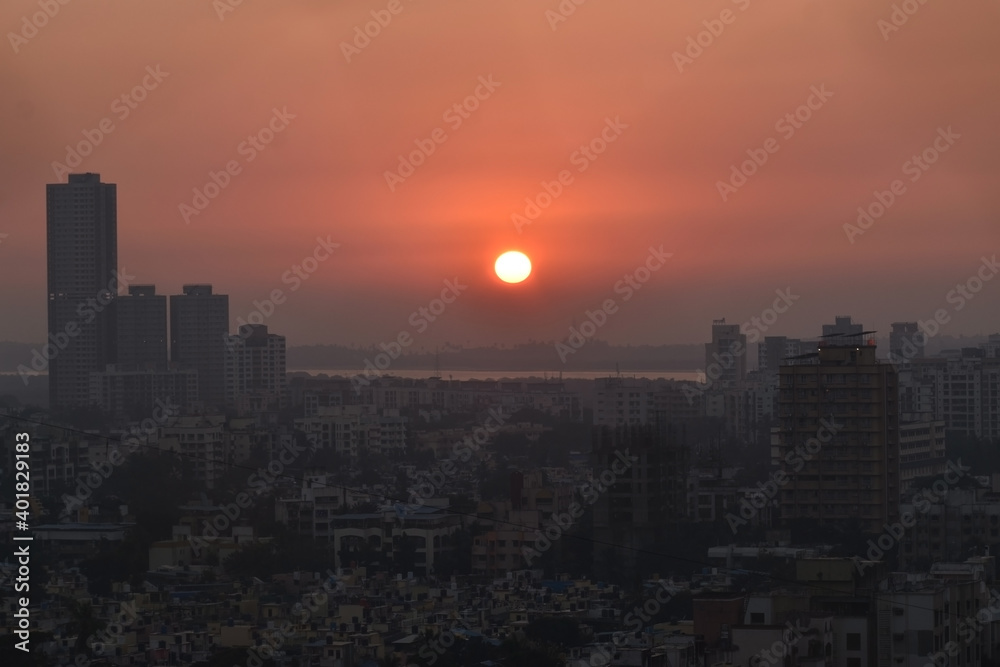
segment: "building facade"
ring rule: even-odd
[[[225,405],[226,391],[226,359],[229,319],[228,295],[212,294],[212,285],[184,285],[182,295],[170,295],[170,320],[171,360],[179,369],[192,369],[198,371],[198,388],[199,398],[203,405],[209,408],[217,408]]]
[[[156,295],[154,285],[136,285],[128,287],[128,294],[119,297],[117,304],[117,320],[118,350],[117,365],[120,369],[139,370],[162,370],[166,368],[168,360],[167,339],[167,299],[165,295]]]
[[[227,403],[243,413],[283,409],[287,405],[286,340],[284,336],[269,333],[265,325],[242,325],[239,333],[228,337],[226,353],[226,381]]]
[[[900,459],[898,385],[895,367],[875,359],[876,345],[860,345],[860,341],[821,344],[814,363],[782,366],[780,374],[779,419],[771,456],[788,480],[780,488],[780,516],[783,524],[802,519],[821,524],[859,522],[861,531],[878,534],[886,522],[893,522],[898,518],[900,486]]]
[[[116,185],[101,182],[99,173],[69,174],[68,183],[46,185],[47,242],[48,339],[44,356],[48,359],[50,406],[54,408],[88,407],[90,399],[90,372],[103,370],[106,365],[116,361],[116,297],[120,286],[117,268],[117,210]]]

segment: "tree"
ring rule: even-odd
[[[563,667],[567,664],[565,656],[557,645],[547,642],[529,640],[523,633],[518,633],[504,641],[501,650],[507,663],[521,667]]]
[[[70,632],[75,632],[77,636],[74,647],[74,654],[85,654],[88,658],[93,656],[93,652],[88,643],[88,639],[104,628],[106,624],[95,616],[91,604],[87,602],[82,602],[68,597],[64,597],[69,617]]]
[[[15,646],[21,641],[15,634],[10,633],[0,636],[0,664],[7,665],[23,665],[27,667],[44,667],[51,664],[42,651],[41,646],[52,639],[51,633],[45,632],[32,631],[29,647],[30,652],[26,653]]]
[[[229,647],[231,648],[224,648],[214,651],[206,661],[200,661],[192,664],[192,667],[230,667],[233,665],[244,665],[248,664],[248,658],[252,655],[247,648]],[[258,662],[262,667],[273,667],[275,663],[272,658],[266,658]]]
[[[471,529],[463,527],[450,536],[451,542],[448,548],[435,558],[434,575],[441,578],[448,578],[455,574],[467,574],[471,573],[472,549],[473,539]]]
[[[583,645],[584,641],[579,624],[575,619],[569,618],[542,617],[530,622],[525,628],[525,634],[527,638],[536,642],[549,641],[566,648]]]

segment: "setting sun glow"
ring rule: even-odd
[[[495,271],[498,277],[503,281],[507,283],[519,283],[523,281],[530,275],[532,267],[529,258],[523,253],[516,251],[509,251],[500,255],[495,262]]]

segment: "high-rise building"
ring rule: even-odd
[[[116,296],[119,288],[117,268],[117,218],[116,185],[101,182],[99,173],[69,174],[67,183],[46,185],[47,231],[48,353],[50,406],[56,408],[88,406],[90,398],[90,373],[104,370],[107,364],[116,362]]]
[[[750,393],[748,417],[751,423],[759,423],[771,420],[777,411],[778,393],[778,375],[780,367],[785,364],[798,362],[795,358],[816,350],[816,342],[805,342],[800,339],[781,336],[767,336],[758,344],[758,370],[748,375],[747,387]]]
[[[594,485],[600,485],[601,493],[592,487],[582,492],[582,498],[593,505],[594,567],[600,573],[611,572],[628,576],[656,567],[645,559],[649,554],[667,549],[671,540],[675,538],[674,527],[687,518],[687,484],[689,453],[683,442],[683,430],[660,421],[641,425],[629,424],[616,427],[594,426],[592,456]],[[620,550],[606,545],[620,545]]]
[[[736,324],[728,325],[723,319],[713,321],[711,342],[706,344],[706,373],[708,383],[715,388],[739,388],[746,378],[747,370],[747,336],[740,332],[740,326]]]
[[[785,364],[789,358],[815,350],[816,344],[811,342],[804,342],[800,339],[781,336],[766,336],[758,348],[758,371],[765,373],[777,374],[781,365]]]
[[[965,348],[947,356],[915,359],[899,369],[901,418],[902,422],[943,421],[946,430],[955,434],[991,440],[1000,439],[1000,358],[987,356],[991,351],[991,343],[986,343],[977,348]]]
[[[240,326],[240,333],[229,337],[227,346],[226,375],[227,403],[237,408],[240,413],[248,413],[279,409],[285,407],[287,395],[286,356],[286,340],[284,336],[269,333],[266,325],[248,325]]]
[[[860,530],[875,534],[899,517],[900,459],[898,383],[895,366],[877,361],[874,345],[843,344],[835,340],[820,343],[815,364],[783,365],[780,370],[778,427],[774,431],[772,457],[788,480],[780,486],[780,516],[785,526],[795,519],[806,519],[819,524],[839,524],[848,528],[852,520],[860,521]]]
[[[213,294],[211,285],[193,284],[183,286],[183,295],[170,295],[170,321],[171,361],[180,369],[195,369],[198,373],[198,396],[205,407],[220,408],[225,404],[226,392],[226,360],[229,319],[228,295]]]
[[[156,295],[154,285],[137,285],[129,287],[128,295],[119,297],[117,306],[118,332],[118,354],[117,365],[119,370],[161,370],[167,367],[167,300],[165,295]]]
[[[858,323],[853,323],[851,316],[835,316],[835,323],[831,325],[827,324],[822,325],[822,333],[824,337],[830,337],[834,336],[843,337],[855,337],[860,336],[863,332],[863,326]]]
[[[627,424],[646,424],[653,418],[655,413],[655,382],[644,378],[639,379],[611,376],[594,380],[595,394],[594,424],[614,427]]]
[[[915,358],[924,358],[924,348],[925,336],[920,330],[917,322],[896,322],[891,325],[889,352],[889,362],[897,364],[906,363]]]

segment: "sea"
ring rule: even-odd
[[[695,381],[704,383],[706,374],[693,371],[645,371],[639,370],[616,373],[612,371],[521,371],[495,370],[442,370],[438,372],[431,370],[397,370],[389,368],[383,374],[410,379],[425,379],[436,376],[446,379],[462,381],[467,380],[534,379],[565,379],[590,380],[618,375],[624,378],[640,378]],[[321,375],[350,377],[363,373],[361,369],[288,369],[289,373],[306,373],[316,376]]]
[[[636,370],[617,373],[613,371],[517,371],[491,370],[445,370],[438,372],[431,370],[397,370],[389,368],[383,374],[410,379],[426,379],[438,375],[444,379],[463,381],[469,380],[532,379],[563,379],[590,380],[618,375],[624,378],[640,378],[695,381],[704,383],[706,374],[693,371],[650,371]],[[350,377],[363,373],[362,369],[286,369],[290,373],[305,373],[315,376],[321,375]],[[17,372],[0,372],[0,376],[18,376]],[[46,373],[32,373],[31,375],[46,376]]]

